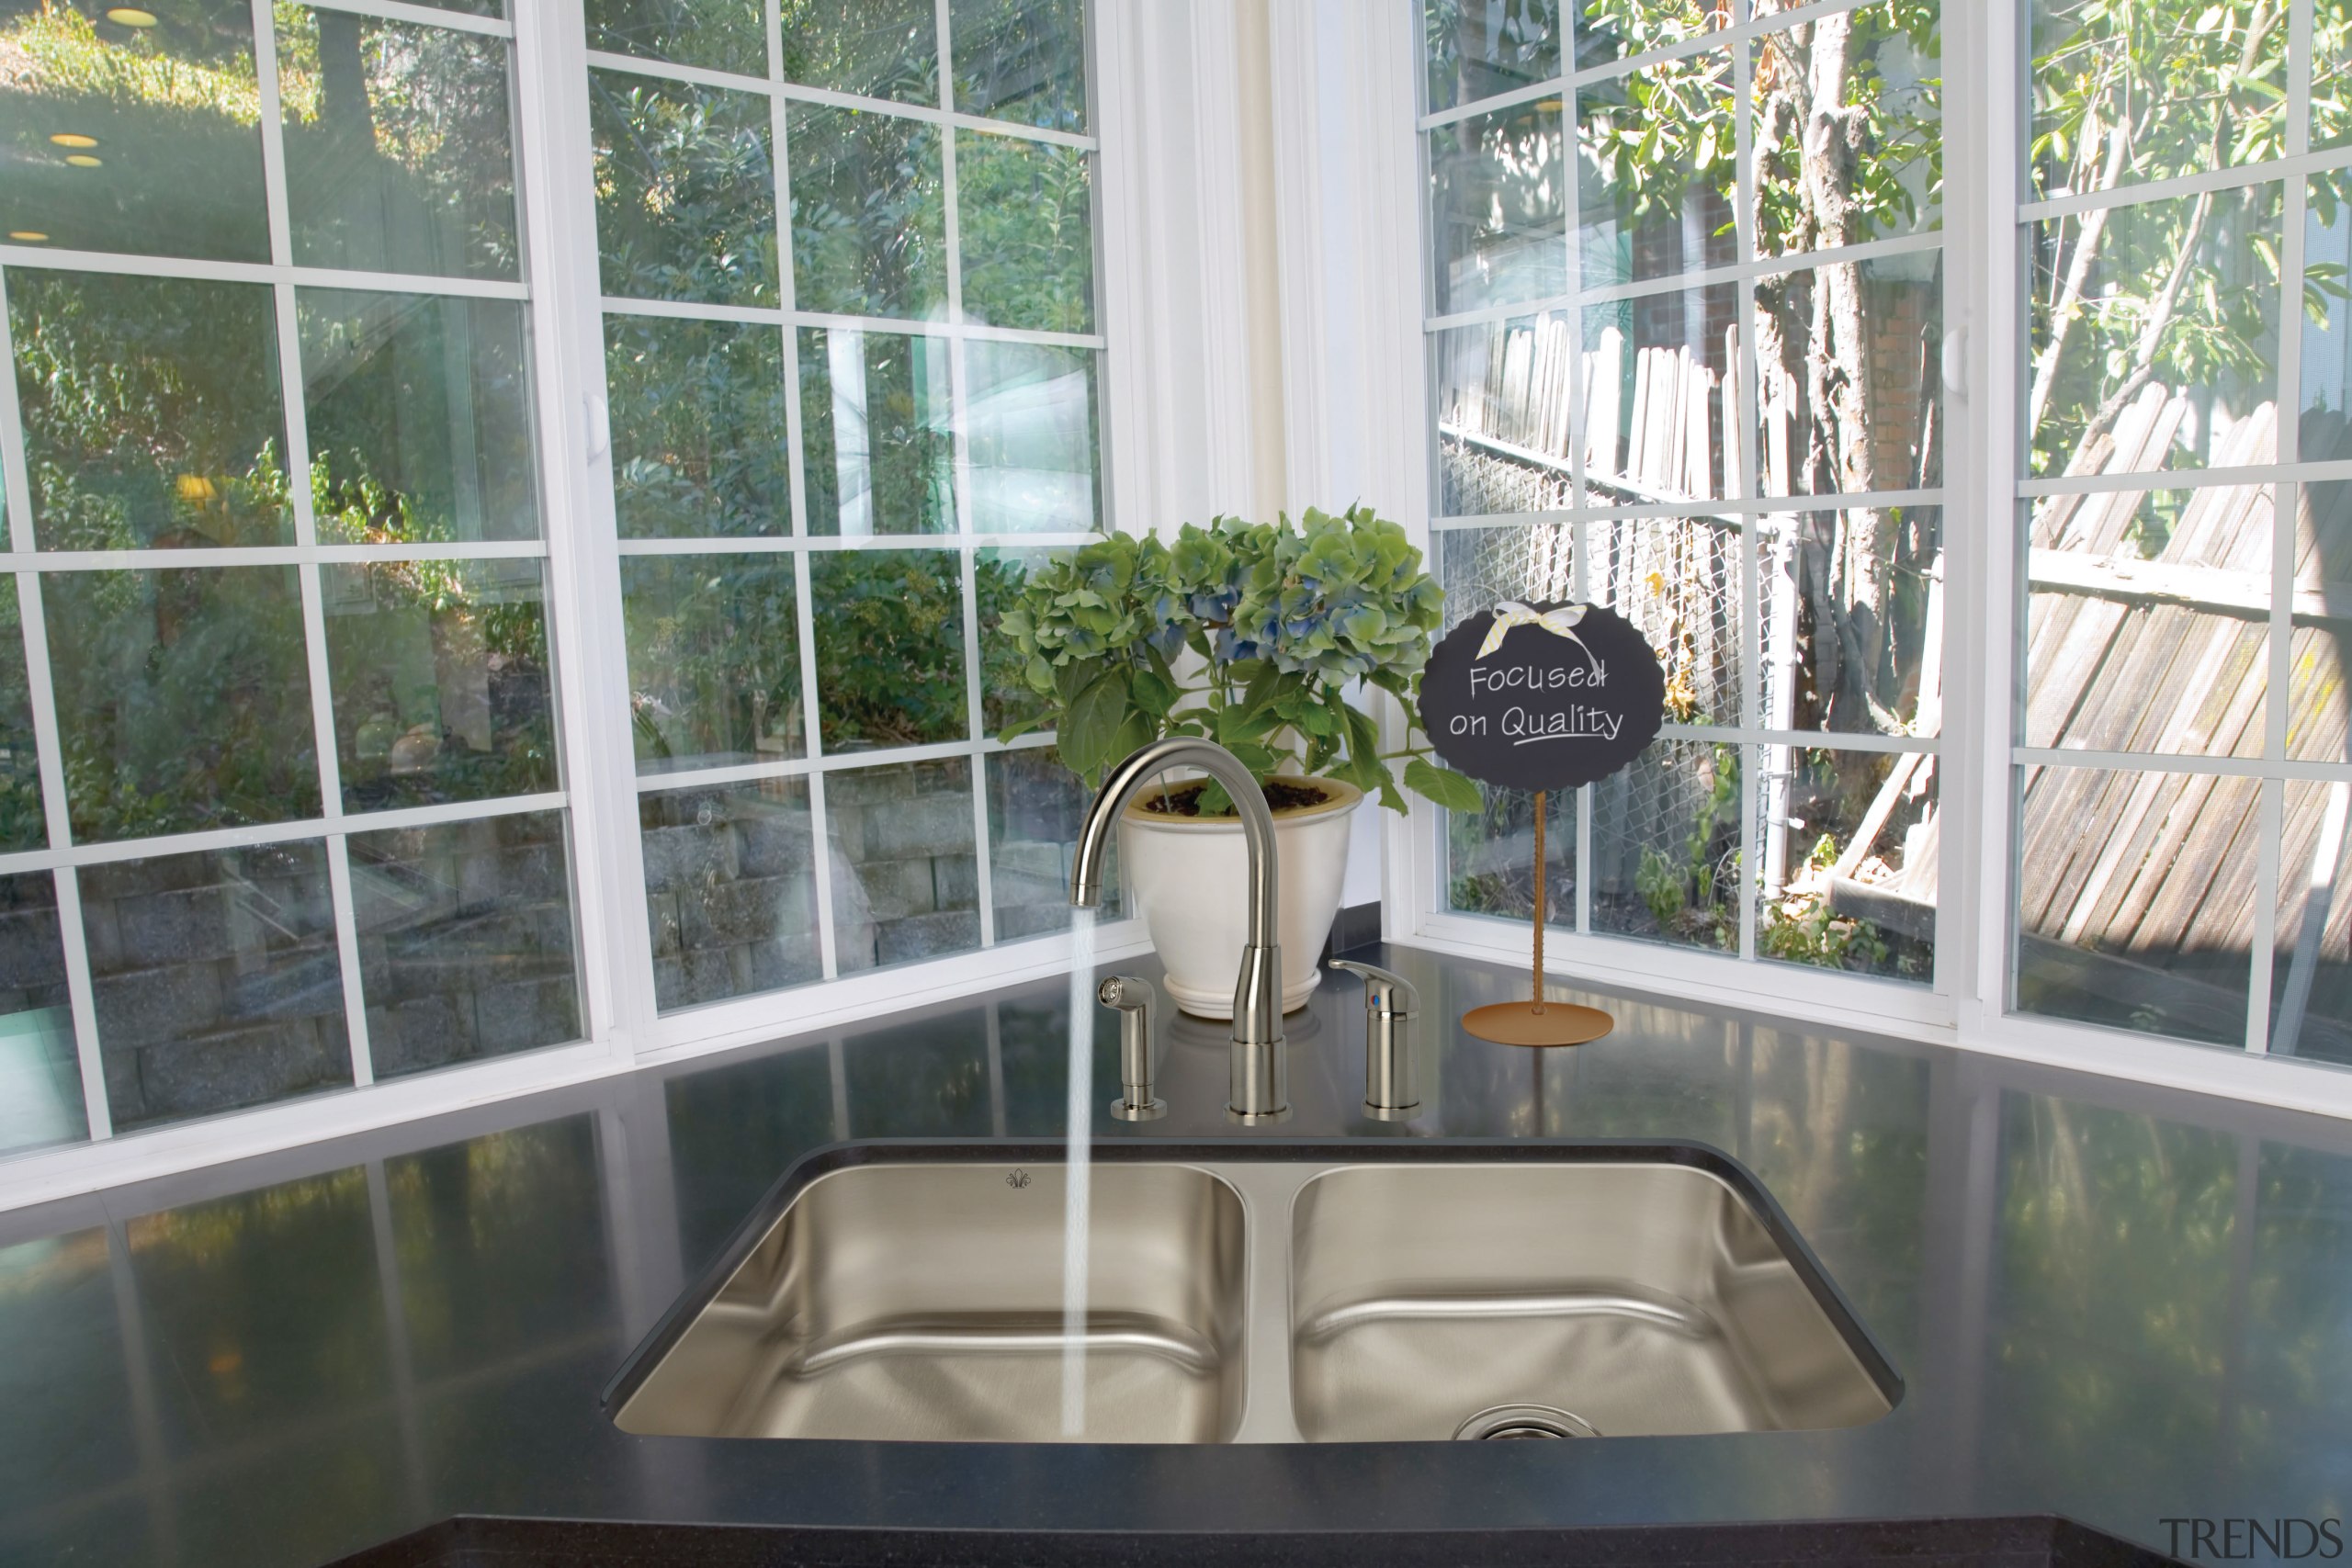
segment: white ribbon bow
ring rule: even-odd
[[[1494,620],[1476,657],[1481,660],[1498,650],[1512,627],[1530,624],[1577,644],[1596,670],[1599,662],[1573,629],[1581,621],[1589,606],[1585,604],[1564,605],[1546,613],[1539,613],[1522,603],[1504,601],[1494,610]]]

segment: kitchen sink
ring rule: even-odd
[[[622,1429],[647,1436],[1123,1443],[1340,1442],[1652,1436],[1846,1427],[1878,1419],[1902,1396],[1899,1378],[1754,1176],[1720,1151],[1690,1143],[1233,1139],[1185,1143],[1125,1137],[1094,1147],[1086,1304],[1074,1345],[1063,1317],[1064,1168],[1058,1144],[871,1142],[819,1150],[783,1179],[614,1379],[605,1403]],[[1068,1370],[1084,1393],[1074,1428],[1064,1413]]]
[[[1062,1436],[1065,1327],[1062,1283],[1066,1190],[1061,1164],[955,1160],[855,1166],[820,1175],[797,1194],[623,1403],[615,1418],[623,1430],[642,1434],[870,1439],[1046,1441]],[[1186,1164],[1106,1162],[1091,1173],[1089,1286],[1081,1338],[1085,1434],[1093,1441],[1184,1443],[1229,1440],[1241,1410],[1243,1216],[1238,1194],[1221,1179]]]
[[[1325,1171],[1305,1183],[1292,1210],[1290,1359],[1294,1414],[1309,1442],[1686,1434],[1855,1426],[1886,1414],[1891,1400],[1767,1224],[1723,1176],[1694,1165],[1567,1161],[1555,1163],[1360,1165]]]

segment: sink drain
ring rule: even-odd
[[[1599,1437],[1599,1431],[1582,1417],[1563,1409],[1539,1404],[1511,1404],[1487,1408],[1469,1416],[1454,1432],[1454,1440],[1496,1440],[1548,1439]]]

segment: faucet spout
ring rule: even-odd
[[[1116,825],[1129,800],[1148,781],[1175,767],[1196,767],[1219,782],[1231,796],[1241,823],[1247,853],[1247,938],[1236,983],[1229,1065],[1228,1115],[1244,1123],[1275,1122],[1288,1117],[1286,1048],[1283,1031],[1281,961],[1274,928],[1279,910],[1279,874],[1271,809],[1253,775],[1228,750],[1204,739],[1173,737],[1141,748],[1113,770],[1091,803],[1080,831],[1071,875],[1070,898],[1074,907],[1093,908],[1100,904],[1102,868]]]

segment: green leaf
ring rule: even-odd
[[[1138,705],[1156,718],[1165,718],[1180,701],[1182,694],[1172,682],[1153,670],[1147,669],[1136,672],[1132,680],[1132,695]]]
[[[1081,692],[1071,705],[1059,739],[1064,763],[1083,775],[1092,776],[1097,770],[1125,755],[1114,750],[1132,706],[1125,671],[1105,672]]]
[[[1405,786],[1449,810],[1464,813],[1475,812],[1484,808],[1483,794],[1473,781],[1459,773],[1438,767],[1422,759],[1415,758],[1408,761],[1404,773]]]

